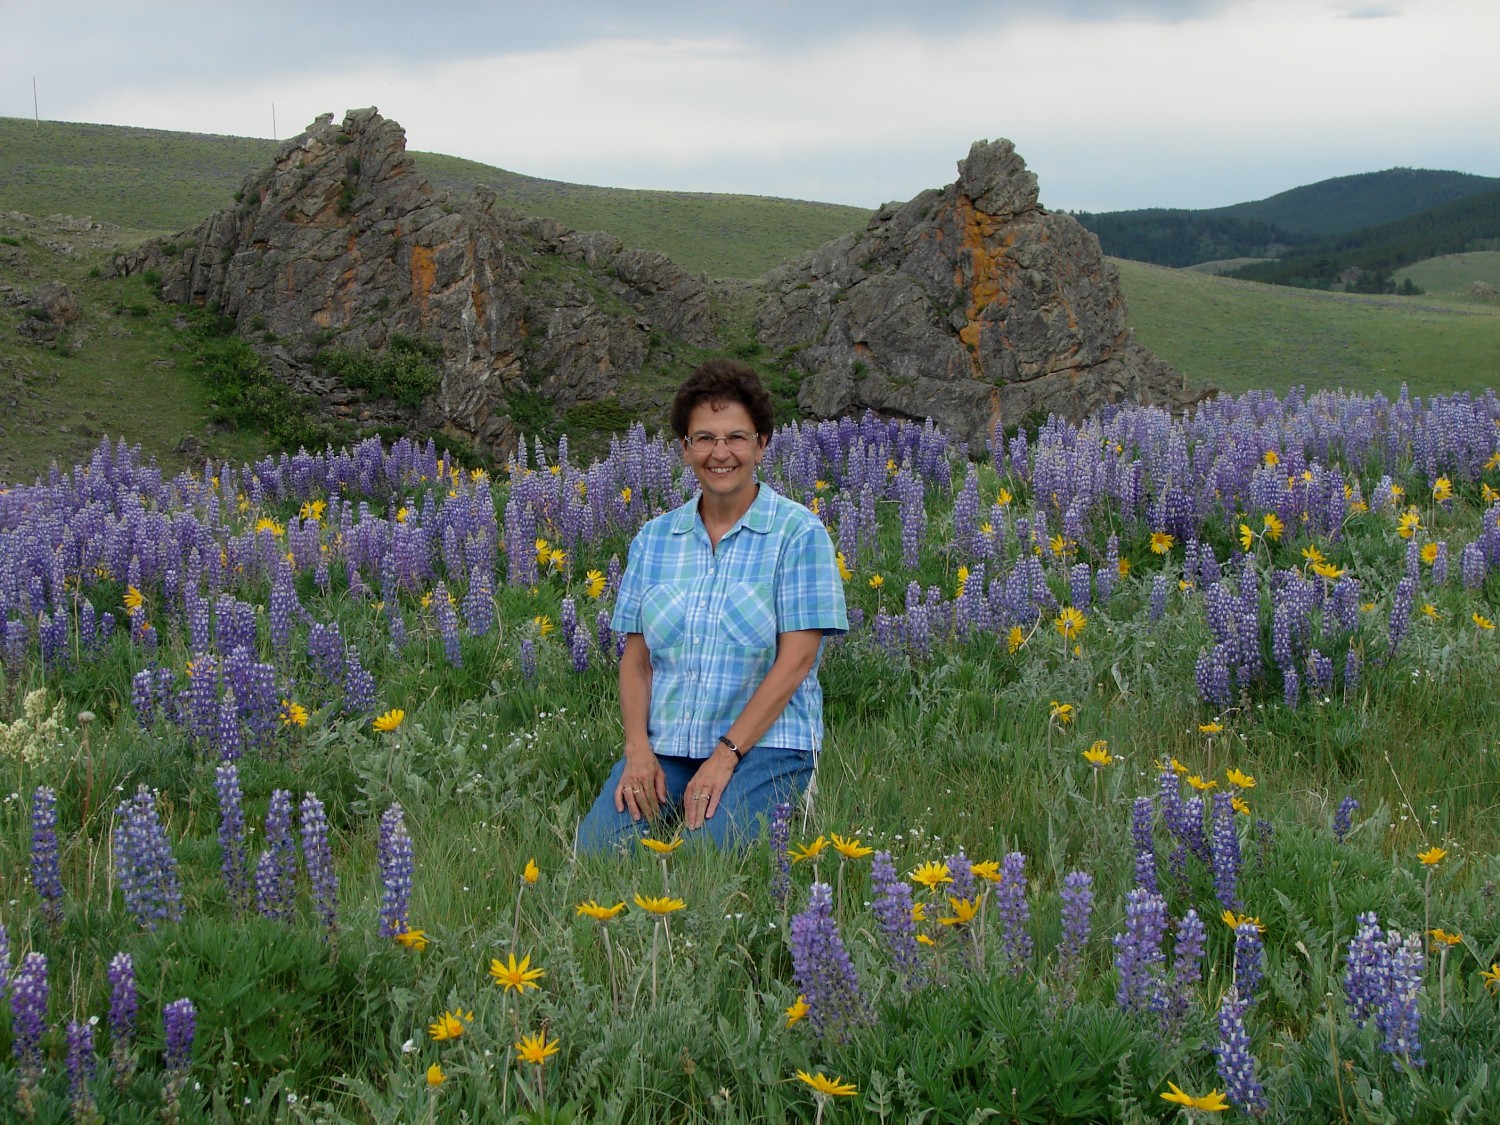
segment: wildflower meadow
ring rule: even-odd
[[[220,465],[171,478],[122,443],[0,495],[0,1099],[6,1118],[52,1122],[757,1122],[1202,1121],[1431,1122],[1500,1120],[1500,858],[1500,400],[1493,391],[1429,399],[1295,392],[1217,398],[1185,418],[1129,405],[995,434],[987,449],[965,449],[933,426],[873,418],[786,425],[773,436],[762,478],[823,518],[840,553],[852,629],[824,652],[827,737],[810,801],[778,809],[757,845],[722,853],[662,821],[626,855],[575,859],[573,830],[621,750],[610,610],[632,534],[695,488],[671,439],[634,427],[588,465],[536,442],[490,473],[408,440]]]

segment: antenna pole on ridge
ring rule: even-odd
[[[277,131],[275,108],[274,102],[271,103],[271,108],[273,124],[273,128],[272,135],[274,140],[279,138]]]
[[[32,80],[33,88],[34,112],[34,118],[36,126],[39,127],[39,109],[37,97],[37,85],[35,75]]]

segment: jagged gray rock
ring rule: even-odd
[[[271,165],[247,178],[235,204],[188,231],[120,258],[121,272],[160,271],[165,299],[219,307],[260,350],[274,370],[336,413],[374,423],[395,422],[460,438],[499,458],[511,452],[518,435],[510,417],[516,397],[540,393],[558,409],[617,396],[648,360],[653,333],[705,347],[714,342],[707,288],[659,253],[626,249],[613,235],[573,231],[557,220],[523,217],[508,210],[484,187],[464,199],[434,189],[414,168],[401,127],[370,109],[350,111],[337,126],[330,113],[278,148]],[[369,401],[312,366],[318,350],[331,344],[383,352],[398,333],[437,345],[443,357],[440,387],[417,407]]]
[[[770,274],[756,321],[758,339],[805,373],[798,405],[819,418],[870,409],[883,414],[933,419],[980,448],[997,421],[1015,422],[1037,409],[1077,418],[1102,404],[1126,399],[1182,406],[1198,397],[1168,365],[1132,341],[1115,270],[1102,256],[1097,238],[1068,215],[1047,213],[1038,203],[1038,183],[1008,140],[975,142],[954,184],[881,209],[863,233],[845,236]]]

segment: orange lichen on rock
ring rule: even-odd
[[[410,266],[412,296],[425,315],[428,309],[428,299],[435,282],[435,253],[431,247],[420,245],[413,245],[411,249]]]
[[[967,253],[967,271],[963,253],[954,261],[954,285],[967,293],[966,323],[957,334],[970,353],[972,373],[976,378],[984,376],[979,355],[979,344],[983,329],[980,317],[986,308],[1001,298],[1001,278],[1003,267],[1000,253],[990,245],[990,240],[1001,226],[999,219],[975,208],[972,200],[960,195],[956,201],[955,212],[961,222],[963,251]]]

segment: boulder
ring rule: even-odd
[[[255,343],[273,371],[301,390],[320,396],[328,412],[445,433],[500,459],[512,452],[518,436],[508,414],[515,396],[541,393],[559,409],[613,396],[647,364],[655,336],[707,347],[715,343],[707,287],[661,254],[625,248],[612,234],[575,232],[556,220],[518,216],[483,187],[462,199],[437,190],[415,170],[401,127],[372,109],[350,111],[338,125],[325,113],[302,134],[280,144],[270,165],[247,178],[234,204],[192,229],[116,259],[120,273],[160,272],[162,297],[177,303],[215,306]],[[354,393],[314,366],[319,350],[332,346],[382,353],[404,336],[441,355],[438,387],[417,406],[370,400],[353,409]]]
[[[69,287],[59,281],[52,281],[39,286],[33,291],[29,302],[31,309],[45,314],[46,319],[57,325],[67,325],[80,320],[82,316],[82,307],[78,298]]]
[[[839,238],[770,274],[756,317],[757,338],[804,373],[798,404],[815,417],[831,417],[868,409],[886,415],[933,419],[980,448],[997,423],[1017,422],[1033,412],[1056,412],[1075,419],[1101,405],[1127,399],[1179,406],[1203,395],[1185,391],[1181,377],[1131,339],[1116,272],[1101,253],[1097,238],[1068,215],[1048,213],[1038,202],[1038,182],[1008,140],[976,142],[959,166],[956,183],[878,210],[865,232]]]

